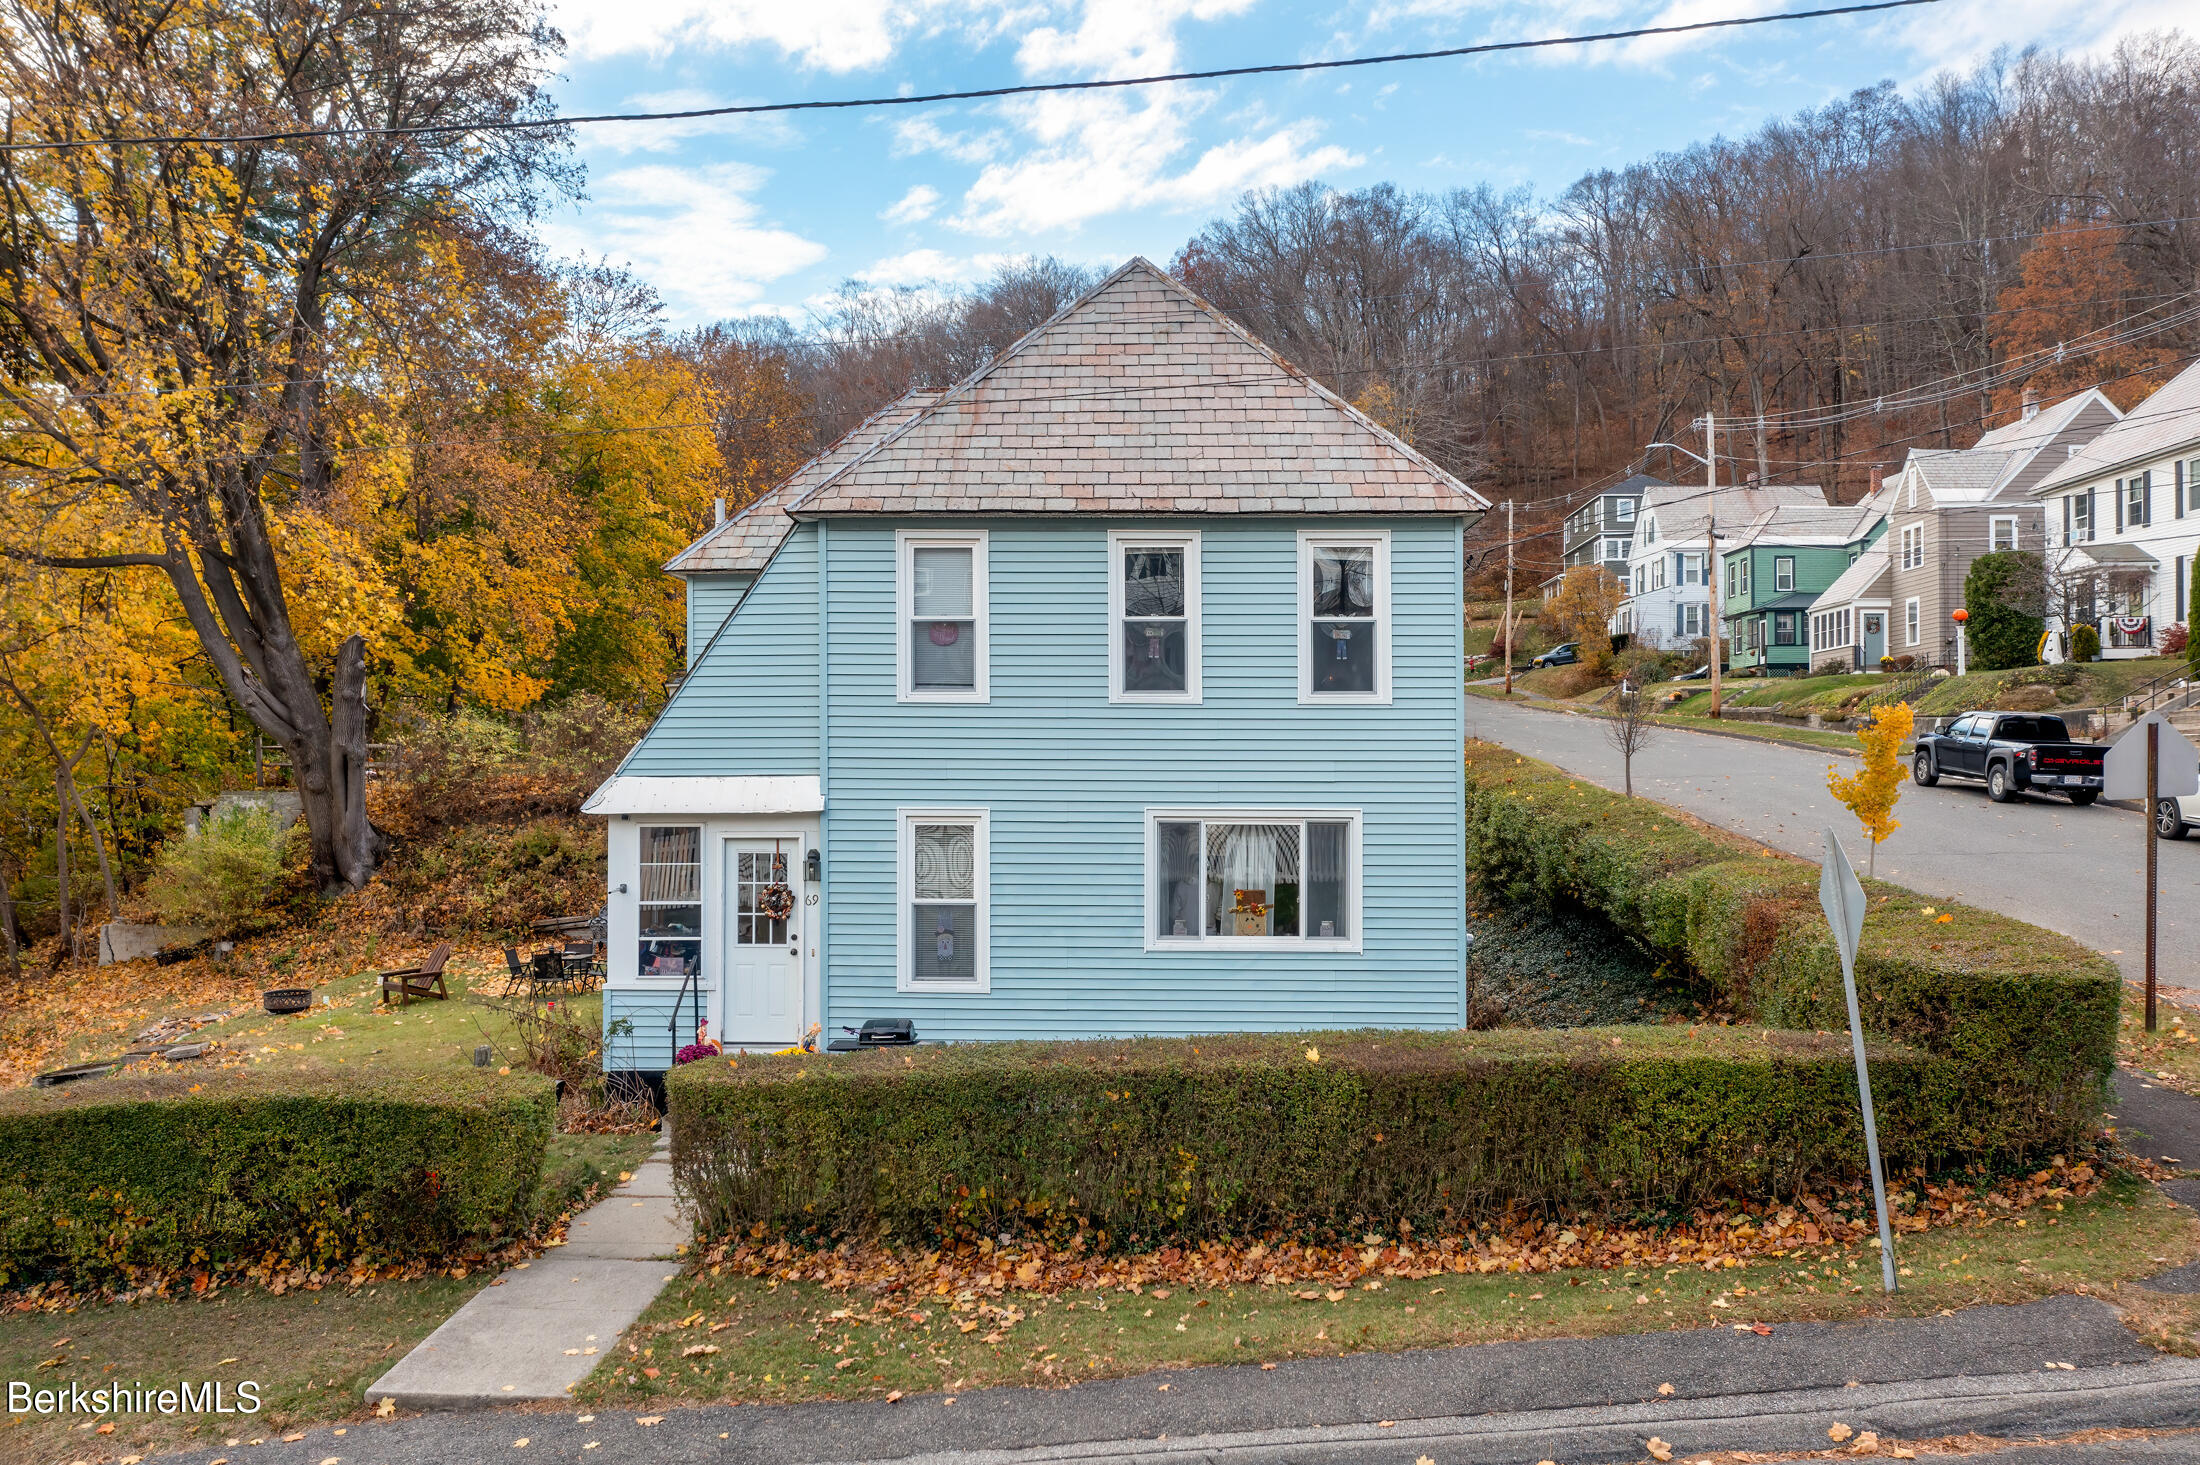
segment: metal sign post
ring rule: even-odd
[[[1864,893],[1837,836],[1829,826],[1824,833],[1828,852],[1821,868],[1820,896],[1823,909],[1834,934],[1841,958],[1849,1024],[1858,1079],[1866,1143],[1876,1205],[1884,1286],[1888,1293],[1896,1292],[1896,1274],[1887,1196],[1879,1148],[1854,971],[1866,904]]]
[[[2145,944],[2144,948],[2145,1030],[2151,1034],[2157,1030],[2157,841],[2154,826],[2159,801],[2200,794],[2200,751],[2157,710],[2146,716],[2111,746],[2104,760],[2104,796],[2110,799],[2143,799],[2141,828],[2145,842],[2144,875]]]

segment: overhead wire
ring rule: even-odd
[[[1265,75],[1309,73],[1679,35],[1913,8],[1940,3],[1944,0],[1863,0],[1859,3],[1578,34],[1324,60],[1243,65],[1114,78],[1012,84],[997,87],[870,97],[742,104],[648,112],[618,112],[563,116],[487,118],[456,122],[389,127],[305,127],[244,134],[188,133],[58,139],[0,143],[0,153],[70,150],[89,147],[253,144],[361,137],[425,137],[536,131],[595,124],[682,121],[815,111],[905,107],[1043,94],[1108,90]]]

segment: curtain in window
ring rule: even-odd
[[[912,551],[912,624],[909,632],[911,677],[913,688],[967,689],[975,687],[975,645],[974,550],[961,546],[916,547]]]
[[[966,824],[918,824],[912,828],[913,880],[910,932],[912,945],[910,971],[915,982],[976,982],[975,828]]]
[[[1223,935],[1298,935],[1299,895],[1299,828],[1295,825],[1216,824],[1208,826],[1208,933]]]

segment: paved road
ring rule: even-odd
[[[1538,1340],[1458,1349],[1281,1362],[1271,1371],[1248,1367],[1194,1369],[1052,1389],[995,1388],[946,1401],[936,1393],[885,1403],[671,1409],[643,1424],[632,1411],[485,1410],[315,1428],[298,1440],[191,1453],[195,1465],[225,1457],[263,1465],[397,1465],[577,1460],[589,1465],[631,1460],[663,1465],[897,1460],[926,1465],[1242,1462],[1246,1465],[1406,1465],[1423,1455],[1444,1465],[1513,1465],[1524,1460],[1639,1461],[1653,1433],[1684,1451],[1824,1449],[1831,1423],[1914,1439],[1976,1431],[2010,1437],[2054,1436],[2105,1425],[2158,1429],[2200,1426],[2200,1363],[2151,1354],[2100,1298],[2057,1297],[1925,1318],[1776,1326],[1767,1337],[1722,1327],[1630,1337]]]
[[[1907,783],[1895,814],[1903,826],[1879,849],[1879,875],[1930,895],[1961,900],[2062,932],[2117,960],[2132,980],[2143,975],[2143,843],[2140,813],[2102,807],[2079,809],[2060,798],[2024,796],[2008,805],[1992,804],[1981,785],[1946,782],[1930,790]],[[1635,761],[1636,791],[1815,862],[1822,854],[1822,829],[1832,823],[1859,865],[1867,850],[1853,817],[1830,797],[1824,776],[1829,762],[1851,771],[1856,765],[1813,749],[1663,728]],[[1475,698],[1467,706],[1469,734],[1497,741],[1614,788],[1620,786],[1620,763],[1601,720]],[[2158,979],[2165,984],[2200,987],[2200,838],[2161,843]]]

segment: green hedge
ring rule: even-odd
[[[1380,1032],[971,1045],[841,1056],[698,1062],[672,1074],[673,1168],[706,1236],[766,1232],[936,1240],[962,1234],[1092,1229],[1096,1243],[1133,1245],[1281,1231],[1342,1234],[1409,1221],[1421,1229],[1484,1220],[1514,1205],[1633,1214],[1725,1194],[1779,1192],[1859,1171],[1862,1141],[1848,1046],[1839,1035],[1643,1027],[1474,1033]],[[1882,1045],[1874,1075],[1898,1154],[1930,1067],[1921,1054]]]
[[[439,1257],[496,1244],[528,1226],[554,1119],[554,1089],[547,1080],[439,1070],[433,1074],[393,1072],[285,1077],[243,1073],[171,1073],[83,1081],[67,1088],[0,1093],[0,1284],[59,1278],[81,1287],[125,1279],[138,1269],[223,1268],[275,1259],[310,1267]]]
[[[1817,903],[1817,867],[1689,822],[1646,800],[1630,800],[1496,745],[1472,742],[1468,748],[1468,865],[1488,887],[1509,899],[1583,905],[1603,915],[1656,959],[1681,963],[1749,1020],[1799,1028],[1844,1030],[1846,1015],[1837,953]],[[1913,1044],[1934,1058],[1931,1103],[1912,1138],[1931,1161],[2023,1159],[2075,1145],[2098,1123],[2113,1062],[2121,979],[2112,963],[2070,939],[2012,919],[1874,881],[1856,970],[1866,1029]]]

